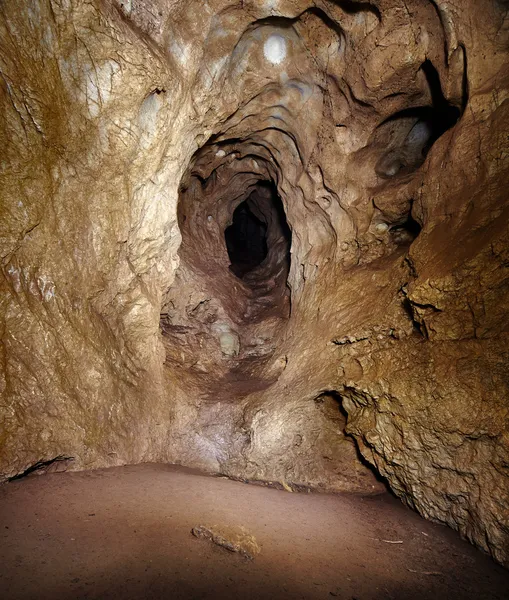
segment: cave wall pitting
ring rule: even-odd
[[[356,446],[402,500],[427,517],[450,525],[505,565],[509,564],[509,416],[507,383],[509,315],[507,96],[509,32],[503,2],[421,0],[291,0],[133,1],[31,0],[23,5],[7,0],[0,14],[1,185],[0,474],[4,480],[59,457],[74,457],[69,467],[80,469],[148,461],[174,461],[246,480],[267,480],[331,490],[379,491],[381,484],[358,458]],[[267,256],[232,270],[225,233],[243,202],[265,230]],[[348,414],[345,422],[336,398]]]

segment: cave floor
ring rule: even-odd
[[[192,599],[207,598],[240,599],[341,599],[356,600],[468,598],[484,599],[507,598],[509,573],[460,538],[450,529],[425,521],[388,494],[373,497],[295,493],[213,477],[174,466],[149,464],[84,472],[58,473],[28,477],[0,486],[0,594],[3,599]],[[201,525],[232,529],[243,527],[256,538],[261,550],[253,561],[191,534],[191,528]]]

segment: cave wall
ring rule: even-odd
[[[378,491],[381,485],[361,461],[350,438],[401,499],[427,517],[449,524],[501,562],[509,565],[508,235],[508,24],[504,2],[462,2],[382,0],[375,2],[285,0],[164,2],[53,0],[27,2],[21,7],[8,0],[0,8],[1,188],[1,371],[0,474],[5,480],[42,461],[69,457],[69,467],[79,469],[147,461],[174,461],[247,480],[258,479],[331,490]],[[234,210],[245,200],[267,225],[268,259],[241,279],[231,270],[223,231],[232,223]]]

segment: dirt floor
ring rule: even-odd
[[[176,467],[151,464],[79,473],[57,473],[23,478],[0,487],[0,598],[5,599],[162,599],[333,599],[362,600],[409,599],[507,599],[509,595],[509,573],[448,529],[425,521],[388,494],[372,497],[294,493],[212,477]],[[217,545],[209,539],[192,536],[191,529],[202,526],[222,533],[218,540],[232,538],[240,531],[259,552],[252,560]]]

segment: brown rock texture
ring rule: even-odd
[[[509,566],[509,242],[508,238],[509,6],[501,0],[375,0],[363,3],[351,0],[147,0],[33,0],[22,4],[8,0],[0,4],[1,281],[0,474],[3,480],[55,459],[79,469],[152,461],[176,462],[239,478],[340,491],[375,492],[382,486],[358,457],[355,445],[403,501],[430,519],[446,523]]]

